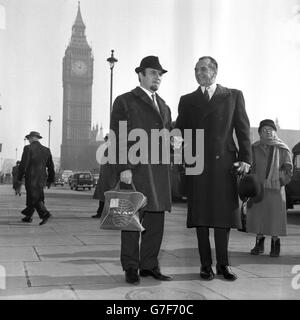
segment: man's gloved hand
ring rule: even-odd
[[[235,162],[233,165],[236,167],[236,171],[240,174],[246,174],[250,171],[251,165],[245,162],[239,161],[240,162]]]
[[[46,185],[49,190],[51,186],[51,184],[52,183],[47,181]]]
[[[132,182],[132,170],[129,169],[129,170],[122,171],[120,174],[120,181],[127,184],[131,184]]]

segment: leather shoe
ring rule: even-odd
[[[130,283],[131,284],[137,284],[141,281],[140,280],[137,269],[132,268],[128,268],[130,269],[125,270],[125,276],[126,282]]]
[[[46,223],[51,216],[51,215],[49,212],[42,220],[39,224],[40,226]]]
[[[214,279],[214,273],[211,267],[212,266],[201,266],[200,275],[201,278],[205,280],[210,280]]]
[[[101,214],[97,213],[97,214],[90,217],[94,218],[101,218]]]
[[[163,275],[158,267],[156,267],[150,270],[145,269],[141,270],[140,271],[140,276],[143,277],[151,276],[156,279],[162,281],[170,281],[174,279],[171,276]]]
[[[27,216],[23,218],[22,217],[22,221],[27,223],[31,223],[32,222],[32,218],[28,216]]]
[[[231,271],[228,265],[218,265],[216,266],[217,274],[219,275],[223,275],[224,279],[231,281],[233,281],[237,279],[237,275],[232,272]]]

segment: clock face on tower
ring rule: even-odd
[[[77,75],[84,75],[87,71],[87,66],[85,62],[79,60],[72,62],[72,71]]]

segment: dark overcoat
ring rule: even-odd
[[[115,169],[115,165],[109,163],[105,163],[105,164],[100,165],[99,174],[99,178],[94,192],[93,199],[97,199],[102,201],[104,203],[105,199],[104,193],[109,190],[113,189],[118,181],[118,179],[117,174]]]
[[[111,130],[116,134],[117,142],[117,161],[116,170],[119,175],[121,171],[131,169],[133,174],[133,182],[137,190],[143,193],[147,198],[147,206],[143,209],[146,211],[171,211],[171,193],[170,168],[170,164],[164,164],[160,161],[156,164],[151,164],[151,130],[154,129],[160,130],[164,128],[169,130],[171,125],[171,113],[169,108],[164,101],[157,94],[157,102],[159,106],[160,112],[154,107],[150,98],[139,86],[133,90],[117,97],[114,102],[111,117]],[[135,164],[129,161],[125,164],[119,163],[119,146],[127,139],[126,135],[119,134],[119,121],[127,121],[127,133],[134,129],[143,129],[147,136],[148,140],[147,151],[148,149],[148,159],[146,164],[142,163]],[[133,141],[127,141],[127,148],[126,153],[137,142]]]
[[[13,187],[14,190],[17,190],[19,186],[18,181],[18,175],[19,165],[17,165],[13,167],[12,170]]]
[[[188,208],[187,227],[205,226],[212,227],[239,227],[238,198],[236,180],[231,171],[232,166],[235,161],[243,161],[251,164],[251,156],[250,127],[248,117],[246,113],[243,95],[241,91],[234,89],[230,89],[217,85],[216,90],[210,101],[206,101],[203,95],[200,86],[195,92],[182,96],[179,103],[178,116],[176,123],[176,127],[180,129],[192,129],[193,135],[193,143],[195,143],[195,129],[204,129],[204,168],[202,173],[198,175],[187,175],[186,180],[188,204]],[[235,130],[238,146],[237,148],[233,136]]]
[[[27,206],[34,206],[38,202],[44,200],[44,192],[43,190],[46,182],[54,182],[55,173],[54,166],[50,149],[42,145],[41,145],[39,141],[35,141],[30,144],[25,146],[23,150],[22,158],[19,166],[18,177],[18,181],[21,181],[25,174],[25,185],[27,197]]]

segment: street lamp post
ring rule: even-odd
[[[15,149],[16,155],[16,162],[18,159],[18,148]]]
[[[53,120],[52,121],[50,114],[48,119],[49,120],[47,120],[49,124],[48,139],[48,148],[50,148],[50,131],[51,123]]]
[[[118,60],[114,57],[114,50],[111,50],[111,55],[107,60],[109,63],[111,72],[110,87],[110,115],[112,111],[112,99],[113,83],[113,69],[115,64]]]

